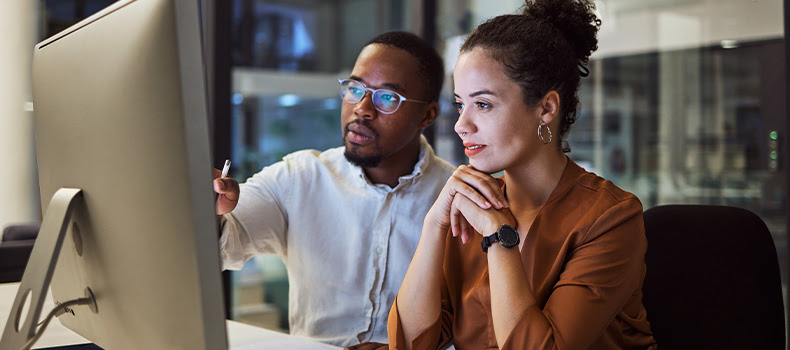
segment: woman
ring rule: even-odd
[[[584,170],[564,155],[569,149],[563,140],[576,117],[580,76],[586,76],[588,56],[597,48],[598,21],[591,0],[537,0],[527,1],[523,14],[499,16],[481,25],[466,39],[454,71],[456,104],[460,113],[455,129],[463,141],[471,165],[458,168],[426,216],[419,245],[389,316],[388,330],[391,349],[437,349],[452,341],[457,349],[611,349],[656,348],[641,300],[641,287],[645,272],[644,257],[646,249],[641,203],[633,194],[623,191],[610,182]],[[501,180],[486,175],[502,171]]]

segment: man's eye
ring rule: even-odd
[[[385,102],[391,102],[389,103],[396,102],[398,98],[395,95],[391,94],[384,93],[382,94],[381,95],[381,100]]]

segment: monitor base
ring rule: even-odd
[[[35,337],[38,322],[41,316],[43,306],[52,278],[61,248],[69,226],[74,208],[81,202],[82,196],[81,189],[67,188],[61,188],[53,196],[50,202],[39,233],[34,245],[12,308],[0,341],[0,349],[20,349],[27,350],[26,344]],[[24,310],[27,305],[27,313],[23,315]]]

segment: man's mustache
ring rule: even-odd
[[[375,128],[373,128],[370,121],[365,119],[357,119],[348,123],[344,126],[344,130],[343,137],[345,140],[345,134],[346,136],[349,131],[349,126],[353,124],[357,124],[361,125],[365,127],[371,131],[375,137],[379,137],[379,134]]]

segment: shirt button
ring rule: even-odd
[[[376,252],[379,254],[381,254],[383,251],[384,250],[380,247],[376,249]]]

